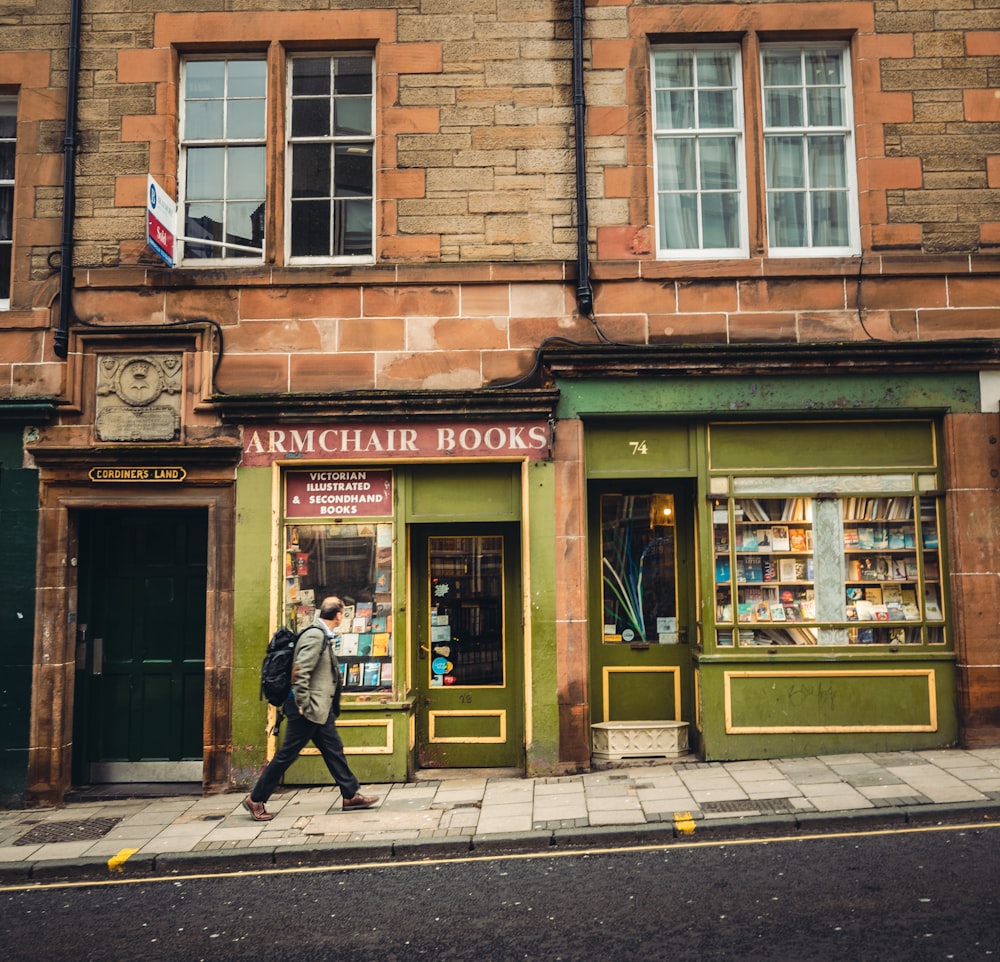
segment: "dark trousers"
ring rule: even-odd
[[[281,746],[263,772],[252,790],[250,797],[254,802],[266,802],[274,791],[285,772],[311,739],[319,750],[331,775],[340,789],[344,799],[352,798],[359,790],[359,782],[348,766],[342,741],[335,723],[335,714],[332,709],[327,721],[322,725],[308,720],[301,714],[290,715],[286,720],[285,733]]]

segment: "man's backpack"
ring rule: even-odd
[[[273,634],[268,644],[261,668],[260,697],[272,705],[281,708],[292,692],[291,679],[294,651],[299,635],[285,626],[280,626]]]

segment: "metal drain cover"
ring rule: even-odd
[[[794,811],[789,799],[783,798],[776,798],[774,799],[743,799],[701,802],[698,806],[703,813],[711,813],[750,812],[761,814],[774,814]]]
[[[14,842],[14,846],[20,846],[64,842],[89,841],[101,839],[123,820],[119,818],[104,818],[96,817],[83,820],[59,820],[42,823],[35,826],[23,836]]]

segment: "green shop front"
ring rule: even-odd
[[[984,406],[981,374],[965,355],[948,371],[919,351],[899,355],[896,370],[855,351],[848,370],[798,352],[692,353],[720,368],[710,375],[676,353],[598,359],[583,349],[546,355],[560,388],[558,431],[569,421],[578,422],[587,505],[589,714],[595,760],[608,725],[633,730],[634,744],[619,743],[622,761],[655,754],[655,722],[683,725],[691,748],[707,760],[763,758],[835,752],[925,749],[955,744],[960,736],[955,618],[949,592],[949,489],[962,486],[946,447],[948,419],[965,414],[996,420]]]
[[[338,722],[353,769],[364,782],[406,782],[416,768],[489,767],[520,770],[547,765],[555,753],[555,730],[535,738],[533,724],[552,712],[551,633],[526,589],[534,582],[536,600],[551,594],[552,538],[538,533],[551,518],[550,420],[396,421],[344,418],[298,424],[245,424],[243,459],[237,478],[238,511],[235,592],[234,783],[246,783],[276,748],[275,711],[257,698],[257,672],[264,642],[279,621],[299,631],[312,622],[324,596],[337,595],[347,604],[335,645],[343,676],[343,712]],[[286,775],[287,784],[325,783],[330,780],[314,747]]]

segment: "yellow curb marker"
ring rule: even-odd
[[[108,860],[107,864],[110,872],[122,872],[124,863],[134,854],[138,851],[137,847],[132,849],[123,849]]]
[[[680,833],[689,835],[695,833],[695,822],[690,812],[674,812],[674,826]]]

